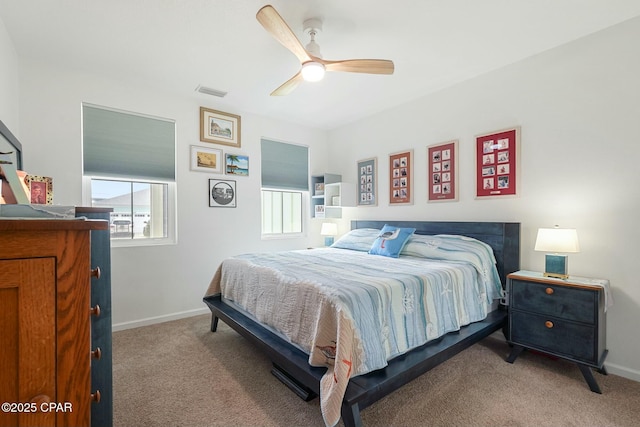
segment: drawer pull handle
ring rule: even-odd
[[[37,404],[38,410],[42,404],[47,404],[51,402],[51,398],[47,395],[43,394],[39,394],[41,395],[37,395],[32,398],[31,399],[29,403],[33,403]]]
[[[100,306],[97,303],[96,306],[91,308],[90,309],[90,314],[95,316],[98,317],[100,316],[101,312]]]
[[[554,325],[553,322],[549,321],[546,321],[545,324],[546,327],[550,329],[553,328]]]
[[[91,351],[91,354],[92,358],[99,360],[100,360],[102,355],[101,348],[99,347],[98,346],[95,350]]]
[[[91,393],[90,397],[91,401],[96,402],[96,403],[100,402],[101,398],[101,394],[99,390],[95,390],[97,391],[95,393]]]
[[[91,274],[90,272],[91,277],[95,277],[96,279],[100,279],[101,275],[101,272],[100,267],[96,267],[95,269],[91,269]]]
[[[547,295],[552,295],[554,292],[553,288],[547,288],[546,287],[545,292]]]

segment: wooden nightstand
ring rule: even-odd
[[[575,362],[578,366],[592,392],[601,393],[600,389],[590,368],[594,368],[599,372],[606,375],[604,363],[607,354],[606,345],[606,312],[609,284],[607,280],[571,277],[565,280],[546,277],[541,273],[526,271],[519,271],[508,275],[507,285],[509,306],[508,315],[508,342],[513,345],[513,349],[506,362],[512,363],[524,349],[532,349]]]

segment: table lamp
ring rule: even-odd
[[[320,235],[325,236],[325,246],[331,246],[334,242],[334,237],[338,232],[337,223],[330,223],[326,222],[322,224]]]
[[[538,251],[553,252],[545,254],[545,269],[544,276],[565,279],[569,278],[567,266],[567,256],[559,253],[575,253],[579,252],[579,244],[576,229],[562,229],[557,227],[553,228],[539,228],[534,250]]]

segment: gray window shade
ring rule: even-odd
[[[175,181],[175,123],[171,121],[95,107],[83,105],[83,150],[84,174],[98,177],[130,178]]]
[[[261,152],[262,188],[269,188],[295,190],[308,190],[308,147],[261,139]]]

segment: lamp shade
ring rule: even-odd
[[[559,253],[576,253],[580,251],[577,233],[575,229],[547,228],[539,228],[534,250],[539,251]]]
[[[322,225],[320,234],[323,236],[334,236],[338,234],[338,230],[337,225],[336,223],[323,223]]]

